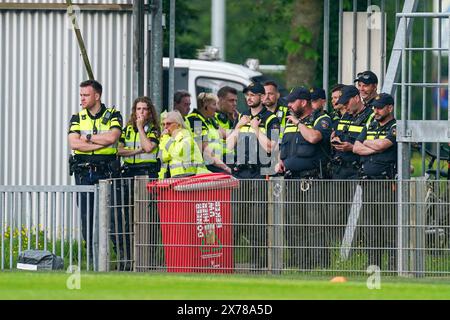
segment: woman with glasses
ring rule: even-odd
[[[218,110],[218,98],[215,94],[202,92],[198,96],[197,102],[198,108],[194,110],[186,117],[189,122],[194,138],[202,153],[205,159],[207,169],[213,172],[225,172],[231,175],[231,169],[224,163],[222,158],[223,154],[223,149],[222,138],[225,138],[225,132],[215,121],[215,115]]]
[[[190,132],[187,128],[183,118],[178,111],[173,111],[166,114],[162,122],[163,128],[162,136],[163,135],[161,146],[161,155],[162,167],[159,173],[159,179],[188,176],[203,173],[209,173],[205,166],[201,153]]]

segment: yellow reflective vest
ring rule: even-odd
[[[123,129],[121,137],[119,142],[123,143],[126,150],[135,150],[141,148],[140,134],[136,128],[131,124]],[[123,157],[123,162],[126,164],[136,164],[157,163],[158,146],[156,147],[149,153],[143,153],[132,156],[127,157]],[[158,145],[159,143],[156,130],[148,125],[147,124],[144,128],[146,135],[150,140]]]
[[[199,139],[203,142],[207,142],[209,147],[212,151],[214,157],[221,159],[223,152],[223,146],[217,124],[215,123],[213,119],[207,119],[203,117],[200,113],[195,110],[186,117],[190,124],[190,128],[193,134],[195,140]]]
[[[174,138],[167,135],[162,136],[160,142],[162,167],[159,173],[159,178],[161,179],[169,177],[177,177],[188,174],[192,174],[209,173],[204,164],[202,155],[189,130],[185,129],[181,129]]]
[[[102,107],[100,111],[101,116],[97,118],[91,118],[86,108],[82,110],[79,113],[72,116],[69,133],[78,133],[82,135],[93,134],[99,134],[107,132],[114,128],[122,129],[122,118],[119,111],[112,108],[106,108],[102,103]],[[75,150],[73,154],[80,155],[117,155],[117,142],[115,143],[95,151],[85,152]]]

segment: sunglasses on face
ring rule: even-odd
[[[163,126],[169,126],[175,123],[176,122],[163,122]]]

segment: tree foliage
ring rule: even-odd
[[[210,14],[210,6],[209,1],[199,0],[190,1],[176,0],[175,23],[176,36],[175,37],[175,56],[178,58],[185,58],[192,59],[196,57],[197,50],[202,48],[209,43],[210,35],[210,23],[211,19]],[[163,11],[166,15],[166,28],[164,34],[164,56],[169,57],[169,29],[170,21],[169,10],[170,8],[169,1],[163,1]]]

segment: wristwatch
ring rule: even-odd
[[[90,134],[88,134],[86,135],[86,139],[89,143],[91,140],[92,135]]]

